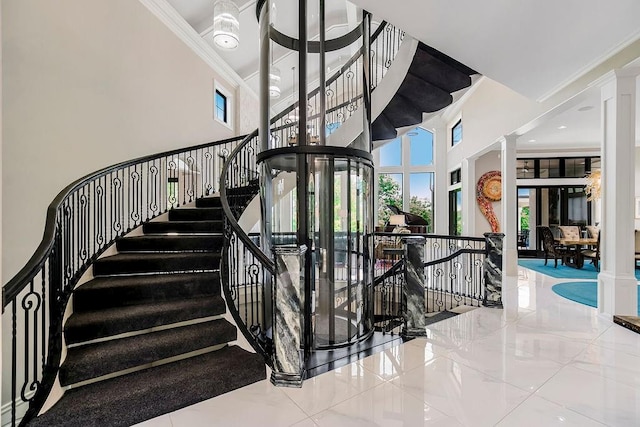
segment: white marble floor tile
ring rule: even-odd
[[[571,366],[609,378],[628,385],[632,387],[640,388],[640,356],[630,354],[620,350],[615,350],[595,345],[591,345],[583,352],[574,359]]]
[[[318,423],[317,425],[311,418],[306,418],[306,419],[297,423],[292,425],[291,427],[318,427]]]
[[[581,414],[610,426],[637,426],[640,419],[640,388],[635,388],[611,379],[570,366],[566,366],[539,389],[535,394]]]
[[[166,414],[146,421],[135,425],[132,427],[173,427],[173,425],[169,414]]]
[[[448,347],[459,346],[475,339],[480,339],[485,336],[494,332],[507,324],[503,310],[497,309],[491,309],[482,307],[475,310],[467,312],[427,326],[427,330],[432,332],[440,337],[441,345]]]
[[[528,397],[530,393],[454,361],[445,357],[438,357],[423,366],[407,372],[390,382],[405,391],[423,400],[426,404],[447,414],[454,417],[464,425],[476,426],[493,425]]]
[[[617,324],[613,324],[611,328],[608,329],[593,341],[593,343],[600,346],[613,349],[640,356],[640,334],[636,333]]]
[[[594,308],[577,304],[572,305],[548,303],[538,307],[535,313],[524,317],[517,322],[518,325],[533,328],[541,332],[551,333],[573,339],[595,339],[605,331],[612,326],[612,322],[597,316],[597,312]]]
[[[269,426],[289,426],[308,417],[284,392],[282,387],[274,387],[267,379],[256,383],[171,413],[171,419],[174,426],[202,427],[215,425],[226,426],[240,426],[265,425],[267,419]]]
[[[288,396],[309,416],[313,415],[347,399],[374,387],[382,383],[382,379],[374,373],[365,369],[356,362],[309,379],[305,380],[302,388],[283,388],[284,393]]]
[[[563,337],[559,335],[551,333],[540,332],[535,329],[517,324],[513,325],[508,325],[504,328],[484,338],[482,343],[499,351],[501,347],[512,350],[514,355],[530,355],[542,359],[554,361],[558,363],[565,364],[571,361],[588,347],[591,340],[585,339],[574,339]]]
[[[456,426],[461,425],[458,421],[427,405],[420,399],[409,394],[389,383],[385,383],[362,393],[352,398],[314,416],[316,423],[321,427],[358,427],[381,426],[389,427],[402,426]]]
[[[549,401],[536,396],[531,396],[510,413],[497,424],[497,427],[538,427],[542,426],[585,427],[601,427],[605,425],[603,424]]]
[[[403,345],[396,346],[373,355],[357,362],[367,370],[376,374],[380,377],[386,380],[392,379],[407,371],[422,365],[440,355],[444,355],[448,354],[450,350],[432,343],[428,339],[420,338],[408,342]]]
[[[562,364],[546,359],[540,358],[529,353],[505,346],[497,339],[475,341],[457,350],[452,351],[448,357],[455,361],[477,370],[485,374],[520,388],[531,392],[537,389],[562,368]]]

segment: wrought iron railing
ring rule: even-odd
[[[219,174],[227,157],[243,136],[145,157],[114,165],[81,178],[61,191],[48,207],[43,240],[24,268],[3,287],[3,310],[11,312],[11,361],[5,361],[12,370],[5,375],[11,380],[11,410],[9,423],[13,426],[21,419],[25,422],[37,414],[52,386],[60,364],[62,341],[62,320],[71,293],[83,273],[115,240],[143,223],[172,209],[218,191]]]
[[[240,217],[250,199],[258,194],[257,180],[259,175],[256,161],[260,143],[257,131],[248,136],[230,155],[224,166],[221,177],[220,194],[225,216],[225,244],[221,264],[225,293],[232,315],[245,336],[258,352],[270,363],[270,301],[266,292],[271,289],[275,266],[270,257],[261,250],[255,239],[249,236],[239,224]],[[358,52],[337,73],[327,80],[325,91],[315,89],[309,93],[307,108],[310,114],[308,122],[309,128],[332,133],[358,109],[362,102],[362,80],[355,77],[362,73],[362,52]],[[376,59],[372,61],[372,75],[371,84],[374,89],[383,78],[396,55],[405,34],[392,25],[382,22],[372,36],[371,48]],[[271,119],[271,148],[278,148],[296,144],[298,135],[297,102]],[[326,116],[327,130],[319,130],[320,119],[317,113],[321,95],[326,97],[327,112]]]
[[[328,135],[333,133],[350,117],[359,109],[363,101],[363,81],[362,77],[363,57],[362,52],[353,56],[331,77],[327,79],[324,95],[318,87],[308,94],[307,111],[309,115],[307,119],[308,137],[312,141],[319,136],[319,132],[324,132]],[[383,21],[371,36],[371,90],[375,89],[385,75],[398,52],[404,37],[404,32]],[[299,135],[298,122],[298,105],[297,101],[277,115],[272,119],[271,136],[273,149],[297,144]],[[326,104],[326,129],[320,129],[321,123],[319,112],[321,95],[325,96]]]
[[[81,178],[60,192],[48,208],[43,239],[34,254],[22,270],[3,287],[3,310],[11,312],[11,360],[3,363],[10,365],[11,405],[9,424],[25,423],[36,415],[43,404],[54,382],[60,363],[62,347],[62,320],[70,295],[81,276],[98,257],[118,238],[145,222],[170,210],[204,196],[220,191],[226,216],[224,257],[221,266],[227,277],[226,298],[234,303],[236,320],[242,315],[242,326],[265,325],[259,319],[264,318],[262,285],[270,280],[274,265],[242,230],[237,221],[247,204],[258,193],[256,159],[258,139],[255,131],[250,135],[144,157],[114,165]],[[362,102],[362,88],[349,77],[363,67],[357,54],[328,83],[324,95],[328,100],[327,122],[338,128]],[[371,38],[374,58],[380,58],[372,68],[372,87],[376,86],[385,74],[399,47],[404,34],[389,24],[382,24]],[[273,120],[273,137],[280,139],[282,147],[290,143],[289,137],[296,134],[297,121],[290,119],[297,105],[292,105]],[[267,330],[259,326],[249,336],[257,339],[257,347],[268,352]],[[309,95],[309,105],[316,105],[322,92],[318,89]]]
[[[425,307],[426,313],[451,310],[462,305],[471,306],[481,306],[485,298],[484,260],[488,251],[485,238],[423,234],[414,233],[410,235],[425,238],[424,250],[425,286]],[[385,332],[397,333],[403,322],[402,315],[404,308],[402,296],[402,288],[405,283],[405,248],[401,239],[403,235],[394,233],[375,233],[375,251],[374,312],[376,329]]]

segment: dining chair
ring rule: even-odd
[[[544,254],[545,256],[545,261],[544,265],[546,266],[549,258],[553,258],[555,262],[554,268],[557,268],[558,259],[560,259],[562,264],[565,264],[566,258],[571,257],[572,253],[569,249],[560,246],[556,243],[552,232],[550,228],[546,226],[541,226],[539,227],[541,234]]]
[[[599,271],[600,251],[600,235],[598,232],[597,242],[594,248],[590,248],[582,250],[581,253],[584,258],[589,258],[594,265],[597,271]]]

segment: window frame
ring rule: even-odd
[[[213,117],[215,121],[233,130],[233,117],[234,107],[233,109],[234,102],[232,92],[224,86],[219,83],[218,81],[214,80],[213,97]],[[217,96],[219,93],[225,100],[225,120],[218,117],[218,111]]]
[[[450,131],[451,143],[451,147],[455,147],[463,141],[463,131],[462,118],[459,118],[456,123],[452,126]],[[459,138],[457,141],[455,137],[456,129],[459,128]]]

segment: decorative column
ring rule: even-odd
[[[504,233],[484,233],[486,245],[486,254],[483,266],[484,271],[485,295],[483,305],[487,307],[499,308],[503,308],[502,299],[502,275],[503,245]]]
[[[402,236],[402,240],[405,251],[405,278],[403,290],[403,304],[404,310],[403,317],[405,321],[405,325],[401,333],[404,338],[409,338],[426,336],[425,308],[425,284],[424,261],[424,253],[425,237]]]
[[[301,387],[304,377],[304,357],[301,345],[301,330],[304,301],[302,285],[303,266],[302,259],[306,251],[306,247],[288,246],[273,246],[276,271],[273,294],[275,299],[274,308],[273,331],[273,368],[270,380],[276,386]]]
[[[635,190],[634,179],[629,179],[635,175],[636,80],[640,69],[614,70],[595,83],[601,87],[601,124],[602,140],[601,144],[602,166],[602,215],[600,252],[602,260],[600,273],[598,277],[598,312],[607,316],[620,315],[637,316],[637,281],[635,277],[634,244],[634,202]]]
[[[434,133],[434,142],[433,146],[434,152],[435,177],[434,194],[434,205],[437,209],[434,213],[434,234],[449,235],[449,230],[448,213],[449,205],[448,197],[449,177],[447,169],[447,127],[445,121],[438,119],[434,121],[433,135]]]
[[[502,201],[501,199],[502,215],[502,226],[501,230],[507,239],[503,242],[504,275],[508,276],[517,276],[517,262],[518,258],[517,243],[517,210],[518,202],[517,197],[516,174],[516,135],[507,135],[502,138],[501,145]]]

